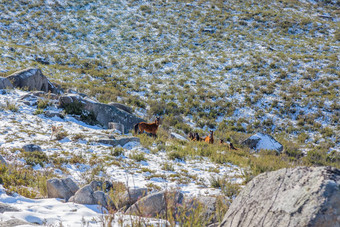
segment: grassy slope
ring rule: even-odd
[[[0,36],[1,71],[4,76],[23,67],[33,66],[40,67],[46,75],[66,87],[76,87],[103,102],[118,101],[134,106],[151,117],[156,114],[163,115],[164,129],[171,127],[187,133],[190,122],[201,132],[209,127],[215,128],[217,137],[231,140],[236,143],[249,134],[258,131],[264,131],[275,135],[291,155],[298,157],[303,150],[308,151],[312,163],[325,164],[339,156],[331,152],[339,149],[339,105],[337,101],[339,94],[339,32],[338,3],[284,0],[280,1],[193,1],[151,1],[101,1],[73,1],[48,4],[44,1],[1,1]],[[45,59],[49,64],[42,64],[37,58]],[[322,17],[318,15],[330,15],[333,19]]]

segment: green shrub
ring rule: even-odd
[[[43,167],[45,163],[47,163],[49,161],[47,155],[45,153],[38,151],[35,151],[31,152],[23,152],[21,153],[21,157],[24,158],[27,164],[33,166],[38,165],[38,164]]]
[[[138,162],[142,161],[146,161],[146,157],[145,157],[144,153],[140,152],[132,152],[129,156],[129,158],[134,160]]]

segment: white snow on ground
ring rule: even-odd
[[[21,90],[8,90],[0,94],[0,149],[4,158],[9,165],[14,164],[25,165],[25,160],[18,156],[23,145],[33,143],[40,146],[46,155],[56,155],[62,158],[69,159],[76,155],[85,158],[85,163],[63,163],[61,169],[54,167],[52,163],[43,166],[37,165],[32,168],[36,171],[42,171],[53,170],[58,177],[71,177],[80,187],[89,181],[93,169],[99,166],[104,167],[95,176],[102,179],[126,183],[130,187],[145,187],[151,184],[162,189],[174,189],[179,190],[186,196],[215,195],[220,194],[220,189],[211,188],[210,179],[220,177],[228,178],[230,182],[243,183],[243,169],[229,163],[222,165],[211,163],[208,159],[200,157],[194,159],[178,160],[169,160],[165,150],[152,151],[158,147],[152,145],[149,149],[136,142],[130,142],[124,146],[122,155],[116,157],[110,154],[114,147],[107,145],[96,142],[97,139],[113,134],[118,137],[112,130],[107,130],[100,127],[88,125],[67,114],[64,119],[58,117],[48,118],[43,114],[34,115],[37,107],[24,104],[19,98],[29,93]],[[18,195],[12,196],[6,195],[1,187],[0,202],[8,203],[22,210],[22,212],[7,212],[0,215],[0,220],[5,221],[14,217],[31,222],[57,225],[60,221],[67,226],[81,226],[83,217],[90,226],[97,226],[102,215],[102,210],[95,206],[87,206],[70,203],[65,203],[57,199],[42,199],[36,200],[28,199]],[[61,125],[67,137],[58,141],[53,137],[50,141],[52,125]],[[145,161],[138,162],[129,156],[135,153],[144,153]],[[61,112],[53,102],[47,109],[57,112]],[[7,104],[15,105],[18,111],[12,111],[8,109]],[[172,167],[167,171],[162,167],[166,164]],[[94,156],[96,161],[89,162]],[[83,136],[76,140],[74,136]]]

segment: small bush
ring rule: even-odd
[[[24,158],[27,164],[33,166],[38,165],[38,164],[43,167],[45,165],[43,164],[48,162],[48,158],[46,154],[42,152],[38,151],[33,151],[35,152],[23,152],[21,153],[21,157]]]
[[[121,147],[115,147],[115,148],[111,150],[110,154],[113,156],[119,156],[123,154],[124,154],[124,149]]]
[[[144,153],[138,152],[140,153],[134,152],[130,154],[129,157],[129,158],[137,161],[138,162],[142,161],[146,161],[146,159]]]

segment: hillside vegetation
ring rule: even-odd
[[[2,77],[20,69],[33,66],[41,68],[45,75],[66,88],[74,88],[105,103],[114,101],[133,106],[137,114],[150,120],[156,115],[162,116],[164,130],[175,130],[183,135],[192,130],[205,134],[209,128],[215,130],[216,137],[238,143],[252,133],[259,131],[274,135],[285,147],[286,154],[294,160],[307,153],[308,164],[327,165],[338,165],[340,144],[339,131],[340,106],[339,101],[339,40],[339,1],[299,1],[295,0],[265,1],[110,1],[103,0],[92,1],[6,1],[2,0],[0,6],[0,71]]]

